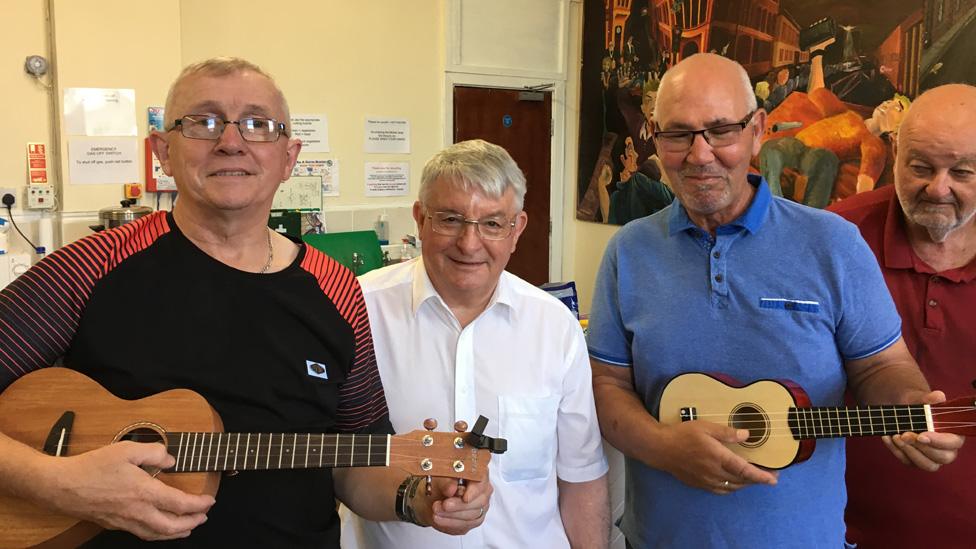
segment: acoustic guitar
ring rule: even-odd
[[[782,380],[762,380],[743,386],[726,376],[688,373],[676,376],[664,387],[659,409],[659,421],[664,424],[675,424],[686,421],[703,420],[748,430],[750,436],[743,442],[726,444],[733,452],[754,464],[770,469],[779,469],[807,460],[813,453],[817,438],[894,435],[906,432],[920,433],[930,431],[953,433],[966,436],[976,435],[976,397],[961,398],[934,405],[880,405],[849,407],[812,407],[808,395],[797,384]]]
[[[33,448],[57,456],[73,456],[123,440],[163,443],[177,463],[168,470],[152,471],[162,482],[189,493],[215,495],[222,472],[285,469],[392,466],[411,474],[485,481],[491,452],[503,453],[507,442],[482,435],[486,419],[481,417],[471,433],[443,433],[419,430],[403,435],[280,433],[225,433],[219,416],[200,394],[184,389],[171,390],[135,401],[120,400],[87,376],[70,369],[53,367],[32,372],[15,381],[0,396],[0,432]],[[54,513],[21,499],[0,494],[0,547],[77,546],[102,530],[96,524]],[[436,421],[428,420],[426,427],[435,429]]]

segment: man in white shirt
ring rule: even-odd
[[[596,418],[585,341],[576,319],[561,302],[504,270],[528,219],[522,207],[526,187],[524,175],[504,149],[481,140],[460,142],[436,154],[424,168],[419,196],[413,210],[423,244],[421,257],[361,276],[381,378],[386,389],[391,420],[397,432],[409,431],[431,416],[445,429],[461,419],[471,426],[480,414],[490,418],[486,434],[508,440],[508,452],[492,457],[490,471],[494,494],[484,525],[460,537],[445,536],[407,523],[379,523],[365,520],[343,509],[343,547],[384,548],[532,547],[537,548],[607,548],[610,527],[606,461]]]

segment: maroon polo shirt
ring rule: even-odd
[[[976,372],[976,260],[961,268],[937,272],[917,256],[909,243],[902,211],[892,186],[857,195],[828,208],[856,224],[879,261],[885,279],[903,321],[903,338],[931,386],[945,392],[949,399],[975,394],[973,384]],[[846,513],[848,541],[858,543],[861,548],[888,547],[974,547],[976,540],[976,450],[972,440],[961,450],[956,461],[932,474],[899,463],[877,438],[849,438],[847,446],[847,483],[849,500]]]

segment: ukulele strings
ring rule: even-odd
[[[841,413],[845,419],[849,414],[851,418],[863,417],[862,421],[871,418],[878,418],[877,412],[882,412],[886,419],[893,417],[891,413],[902,414],[897,416],[899,420],[904,417],[905,409],[893,409],[889,408],[882,410],[882,406],[872,407],[869,411],[868,407],[854,407],[850,408],[840,407],[828,407],[794,408],[786,412],[775,412],[758,414],[754,412],[740,412],[741,416],[759,416],[778,419],[797,414],[796,410],[802,410],[803,417],[827,415],[832,418]],[[967,406],[949,407],[934,409],[931,412],[932,417],[971,412],[976,411],[976,407]],[[732,416],[736,413],[696,413],[695,418],[714,417],[720,418]]]
[[[385,435],[365,435],[380,438],[378,443],[374,438],[372,446],[362,439],[352,441],[352,434],[314,434],[298,433],[294,440],[282,440],[282,433],[251,433],[251,442],[247,443],[247,434],[238,438],[237,433],[177,431],[164,433],[169,447],[176,447],[193,452],[195,459],[203,455],[225,455],[233,447],[230,459],[243,453],[243,449],[251,447],[257,453],[247,453],[247,458],[265,458],[270,450],[274,458],[295,455],[295,460],[304,462],[306,452],[315,451],[309,458],[317,458],[321,449],[323,458],[338,458],[340,463],[358,453],[361,458],[369,454],[381,454],[386,457],[388,445],[390,462],[417,461],[425,457],[436,463],[440,461],[452,462],[461,458],[425,456],[420,456],[418,452],[407,453],[395,451],[393,447],[414,446],[421,449],[425,448],[420,440],[413,437],[391,434],[389,446]],[[71,433],[68,446],[75,449],[92,450],[112,442],[119,431],[101,433]],[[162,437],[156,433],[135,434],[136,439],[143,438],[146,443],[163,443]],[[456,451],[452,443],[441,443],[440,447],[434,446],[429,447],[431,452]],[[181,445],[178,435],[186,435]],[[290,437],[291,433],[284,433],[285,437]]]

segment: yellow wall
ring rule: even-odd
[[[89,0],[82,2],[74,0],[53,0],[53,22],[58,96],[58,120],[60,125],[64,89],[82,87],[109,88],[130,88],[135,90],[138,137],[130,138],[138,141],[140,182],[144,182],[143,171],[144,138],[147,134],[147,106],[164,104],[169,83],[181,66],[180,45],[180,7],[177,1],[134,2],[129,0]],[[62,169],[61,204],[64,212],[91,212],[115,204],[123,198],[120,184],[86,185],[70,184],[68,172],[68,138],[61,127],[60,157]],[[64,219],[64,238],[66,242],[88,234],[89,217]]]
[[[49,93],[43,86],[50,81],[47,77],[40,84],[22,69],[26,56],[39,55],[49,58],[48,34],[45,22],[45,0],[21,0],[16,2],[5,2],[3,6],[5,24],[0,36],[0,65],[3,69],[3,99],[0,103],[0,118],[3,122],[3,129],[0,133],[0,188],[11,188],[16,190],[17,200],[14,210],[25,200],[23,190],[27,182],[26,142],[51,142],[50,109]],[[4,208],[2,215],[6,219],[6,213]]]
[[[340,162],[340,197],[326,198],[326,206],[413,202],[423,163],[443,145],[443,1],[276,0],[272,10],[266,0],[182,0],[181,5],[183,65],[218,55],[244,56],[272,73],[285,93],[292,113],[325,113],[328,118],[331,153],[303,154],[303,158],[338,157]],[[363,152],[364,120],[367,116],[405,118],[411,122],[411,154],[367,154]],[[365,161],[411,162],[410,197],[364,197],[364,163]]]

